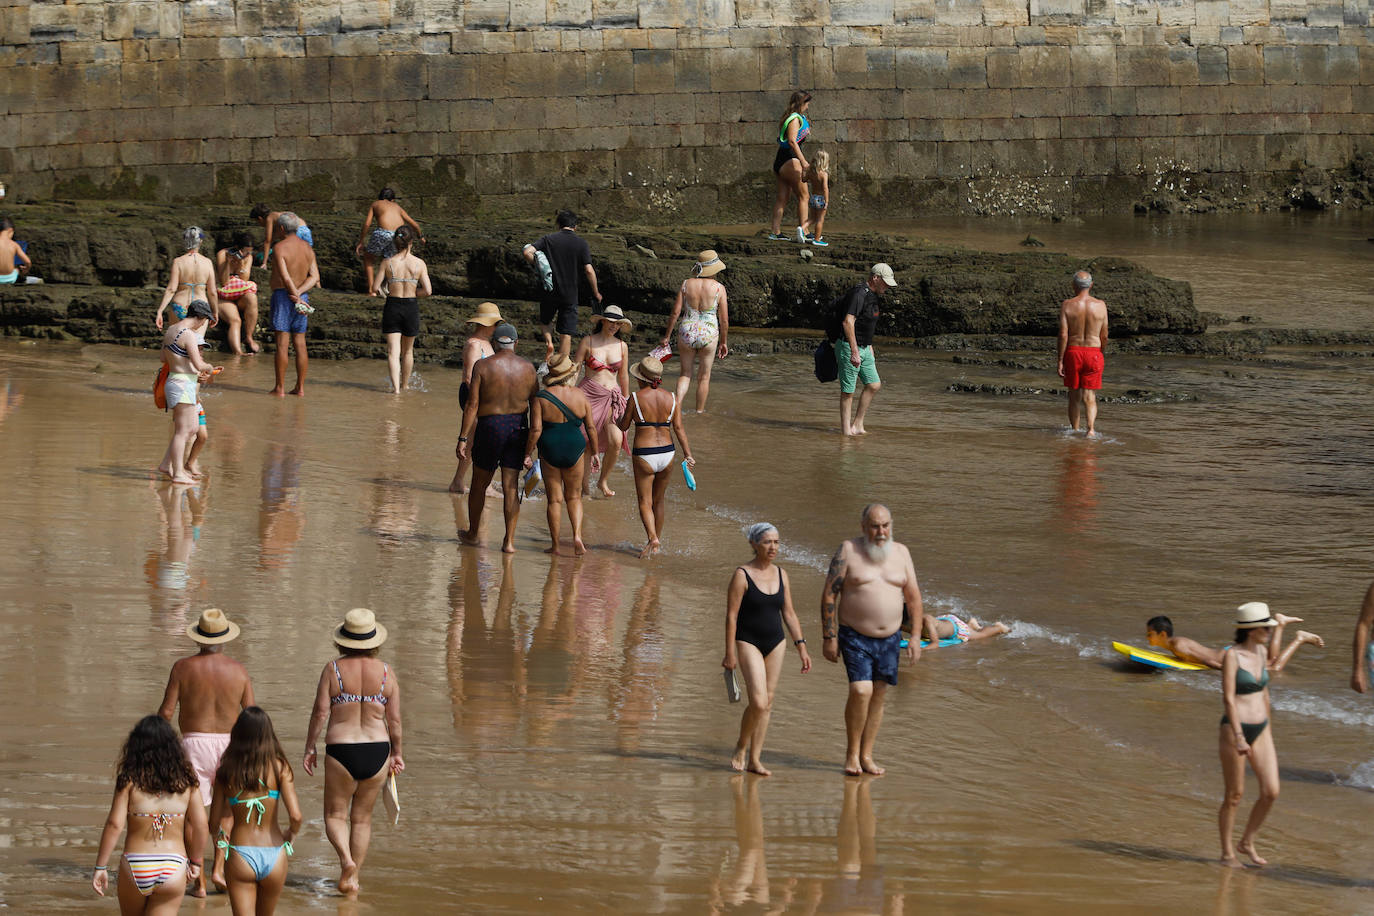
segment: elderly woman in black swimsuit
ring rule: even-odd
[[[303,766],[313,776],[318,760],[316,741],[327,721],[324,802],[325,833],[339,856],[341,872],[337,887],[345,894],[358,892],[358,876],[370,843],[372,809],[388,775],[405,770],[401,752],[402,728],[398,677],[391,668],[376,658],[377,650],[387,639],[387,629],[377,622],[372,610],[357,608],[350,611],[332,637],[342,654],[323,669],[307,736]]]
[[[1225,793],[1219,813],[1219,826],[1222,848],[1221,864],[1236,868],[1243,867],[1236,854],[1237,850],[1262,867],[1268,862],[1257,853],[1254,843],[1255,837],[1279,793],[1279,772],[1269,719],[1271,708],[1267,686],[1270,678],[1268,646],[1277,622],[1264,602],[1250,602],[1239,606],[1234,645],[1222,654],[1222,684],[1225,713],[1221,719],[1219,749],[1225,784]],[[1233,832],[1236,815],[1243,796],[1245,764],[1247,757],[1259,783],[1260,796],[1252,809],[1239,845],[1233,845]]]
[[[810,670],[811,664],[801,626],[794,611],[786,572],[774,564],[780,544],[778,530],[769,523],[758,523],[748,528],[747,535],[754,552],[754,560],[734,571],[727,591],[726,650],[723,667],[728,670],[741,669],[749,700],[742,717],[739,738],[731,760],[732,769],[768,776],[772,774],[761,763],[761,750],[771,714],[771,709],[785,654],[784,625],[799,653],[803,675]]]
[[[531,421],[525,467],[532,468],[536,447],[539,453],[547,500],[547,520],[552,544],[547,553],[559,555],[560,513],[565,502],[572,529],[574,554],[580,556],[587,552],[582,539],[584,452],[597,452],[597,434],[587,397],[580,388],[570,385],[577,373],[577,365],[565,354],[557,354],[548,361],[548,373],[544,380],[545,389],[537,394],[530,407]]]

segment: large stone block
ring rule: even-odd
[[[634,52],[627,50],[604,50],[583,53],[583,58],[586,72],[584,77],[586,93],[590,95],[610,95],[634,92],[635,82]]]
[[[1327,61],[1327,83],[1338,85],[1353,85],[1361,82],[1361,66],[1359,48],[1351,46],[1326,47]]]
[[[983,24],[982,0],[935,0],[935,20],[937,24],[953,26],[974,26]]]
[[[738,48],[708,49],[711,72],[711,87],[713,91],[736,91],[760,85],[761,76],[759,55],[754,49]],[[667,52],[650,52],[666,55],[664,64],[659,68],[666,71],[667,78],[663,88],[655,88],[647,91],[670,91],[674,84],[671,72],[672,66],[671,54]],[[636,91],[641,91],[639,80],[639,59],[636,55]]]
[[[1047,45],[1023,48],[1020,53],[1021,68],[1019,86],[1031,88],[1061,88],[1069,86],[1072,80],[1070,53],[1070,48]]]
[[[895,52],[891,48],[849,47],[833,49],[836,82],[842,88],[865,89],[878,89],[891,88],[896,85],[896,73]]]
[[[1019,48],[990,48],[986,53],[985,63],[987,84],[991,88],[1005,89],[1018,87],[1020,83],[1021,62]]]
[[[29,7],[28,18],[29,42],[93,41],[103,39],[106,17],[101,4],[84,4],[74,5],[43,3],[34,3]]]
[[[830,21],[832,3],[828,0],[735,0],[736,23],[740,26],[760,27],[802,25],[825,25]]]
[[[895,0],[847,0],[838,3],[831,1],[830,6],[831,23],[839,25],[874,26],[891,25],[895,20]]]
[[[1081,45],[1069,48],[1068,52],[1072,85],[1076,87],[1101,87],[1114,85],[1117,81],[1116,64],[1117,66],[1116,48],[1108,45]]]
[[[1170,81],[1170,69],[1168,53],[1164,47],[1123,47],[1118,50],[1117,61],[1117,71],[1121,83],[1130,86],[1161,86],[1168,85]]]
[[[894,59],[895,69],[895,85],[900,88],[942,88],[948,85],[948,50],[900,48],[895,51]]]
[[[950,49],[948,58],[949,76],[949,85],[953,88],[978,89],[987,87],[986,52],[982,47]]]

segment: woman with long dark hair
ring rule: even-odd
[[[777,195],[775,201],[769,238],[776,240],[791,239],[803,244],[809,239],[804,230],[809,220],[807,190],[803,177],[809,167],[801,146],[809,136],[809,121],[805,114],[812,99],[810,92],[799,90],[792,93],[787,108],[778,124],[778,147],[773,167],[777,180]],[[787,235],[780,234],[782,219],[789,197],[796,197],[798,207],[798,224],[794,232]]]
[[[156,714],[142,718],[128,735],[117,764],[115,793],[98,850],[91,886],[103,897],[108,886],[108,862],[119,837],[129,825],[117,874],[117,892],[122,916],[134,914],[170,914],[178,911],[189,880],[197,880],[204,860],[198,857],[188,860],[187,849],[204,850],[208,831],[205,810],[200,802],[198,779],[171,724]]]
[[[232,912],[237,916],[272,916],[285,883],[288,856],[294,853],[291,842],[301,829],[302,817],[291,768],[267,713],[258,706],[248,706],[238,715],[216,773],[210,817],[214,824],[232,816],[232,826],[228,838],[221,836],[217,845],[225,849],[225,871]],[[279,830],[277,813],[283,804],[290,820],[286,831]]]
[[[597,487],[605,497],[616,495],[606,482],[623,444],[623,436],[618,423],[624,412],[629,392],[628,345],[621,336],[634,327],[617,305],[605,306],[600,314],[594,315],[592,333],[582,338],[573,361],[576,365],[585,365],[586,373],[578,386],[587,397],[597,438],[595,447],[586,454],[586,466],[582,480],[582,493],[588,495],[596,462],[600,462]]]

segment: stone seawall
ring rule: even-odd
[[[1199,209],[1302,198],[1302,182],[1322,188],[1308,203],[1362,204],[1366,177],[1351,161],[1374,148],[1374,55],[1369,0],[1027,0],[139,0],[115,2],[0,2],[0,173],[14,199],[99,198],[244,204],[263,198],[306,211],[354,207],[391,183],[418,212],[527,214],[565,205],[602,215],[636,214],[650,221],[763,218],[773,195],[771,167],[777,120],[793,87],[814,89],[812,147],[835,153],[835,215],[905,216],[924,211],[1069,213],[1157,206]]]

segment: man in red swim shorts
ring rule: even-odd
[[[1108,320],[1106,303],[1090,295],[1094,278],[1086,271],[1079,271],[1073,276],[1074,297],[1062,301],[1058,339],[1058,373],[1064,380],[1069,391],[1068,416],[1071,430],[1078,431],[1081,407],[1086,406],[1087,437],[1098,438],[1095,426],[1097,407],[1095,392],[1101,388],[1104,363],[1103,348],[1108,337]]]

